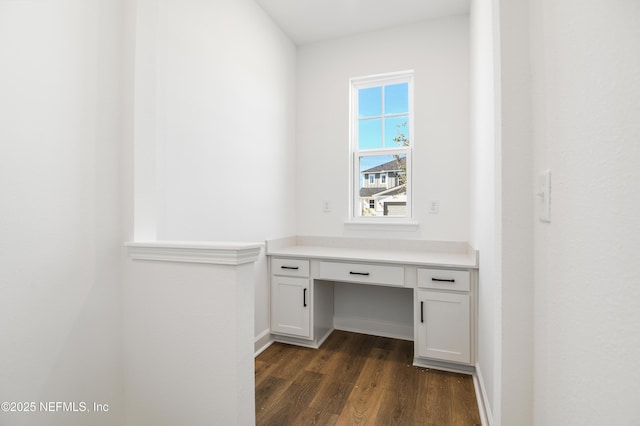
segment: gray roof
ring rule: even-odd
[[[360,173],[373,173],[393,171],[404,170],[406,169],[406,157],[401,157],[397,160],[395,159],[369,169],[365,170]]]
[[[375,194],[376,194],[385,190],[387,188],[381,187],[363,187],[365,188],[360,188],[360,197],[370,197]]]
[[[385,196],[391,196],[401,194],[406,192],[405,185],[400,185],[393,188],[388,189],[384,187],[368,187],[360,188],[360,197],[372,198],[374,196],[383,192]]]

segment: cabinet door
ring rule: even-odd
[[[417,318],[416,335],[418,356],[446,361],[465,363],[471,363],[471,352],[470,295],[462,293],[451,293],[417,290],[418,295],[416,304]]]
[[[310,280],[307,278],[303,278],[276,276],[272,276],[271,285],[271,328],[273,333],[309,338],[312,337],[310,331],[311,293],[309,287]]]

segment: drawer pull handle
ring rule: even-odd
[[[371,274],[368,272],[355,272],[351,271],[350,274],[353,275],[368,276]]]
[[[424,323],[424,314],[423,310],[424,306],[424,301],[421,301],[420,304],[420,319],[421,323]]]
[[[283,266],[281,266],[281,269],[294,270],[298,270],[299,268],[299,267]]]
[[[304,288],[303,293],[303,307],[307,307],[306,296],[307,292],[307,288]]]
[[[432,278],[432,281],[438,282],[442,282],[455,283],[455,279],[446,279],[436,278]]]

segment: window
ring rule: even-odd
[[[412,118],[413,72],[404,72],[393,74],[356,78],[351,80],[351,129],[350,152],[352,157],[350,174],[352,199],[351,216],[353,220],[368,220],[372,218],[392,217],[398,219],[411,218],[411,163],[413,128]],[[370,203],[371,198],[377,199],[379,203]]]

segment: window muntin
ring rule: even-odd
[[[412,72],[352,79],[352,123],[351,146],[352,164],[351,168],[352,184],[352,200],[351,217],[355,220],[368,220],[373,217],[411,218],[411,177],[412,127],[412,101],[413,79]],[[370,203],[374,198],[377,203]]]
[[[410,135],[408,131],[409,115],[409,82],[402,83],[359,88],[356,93],[358,105],[358,150],[389,148],[397,147],[402,145],[401,135],[408,139]]]

